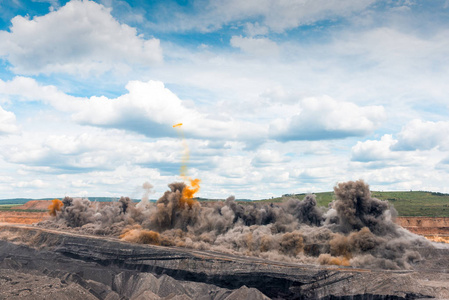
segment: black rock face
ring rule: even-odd
[[[179,297],[175,299],[265,299],[269,298],[286,299],[394,299],[449,298],[448,273],[449,249],[422,249],[423,263],[415,266],[415,271],[389,271],[317,266],[267,261],[262,259],[180,248],[130,244],[111,238],[94,237],[24,226],[2,225],[0,229],[0,298],[15,299],[24,299],[26,293],[40,295],[37,289],[27,286],[31,279],[26,279],[27,274],[32,274],[44,282],[51,282],[54,298],[35,296],[31,299],[64,299],[65,295],[73,294],[73,300],[79,295],[86,295],[85,299],[159,299]],[[4,280],[4,273],[12,270],[16,279]],[[21,277],[25,278],[21,283],[17,278]],[[14,280],[19,282],[14,285],[10,282]],[[16,287],[21,286],[22,291]]]

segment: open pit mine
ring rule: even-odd
[[[109,205],[100,205],[84,199],[66,197],[62,201],[55,199],[50,207],[50,218],[33,225],[0,224],[0,299],[264,299],[449,299],[449,247],[443,243],[434,243],[399,226],[396,222],[396,212],[387,202],[371,197],[369,186],[362,181],[340,183],[334,189],[335,199],[327,209],[318,207],[314,195],[308,195],[302,200],[294,199],[278,204],[240,204],[231,197],[225,201],[200,203],[192,198],[198,182],[192,181],[190,186],[183,183],[169,184],[170,189],[155,203],[150,203],[146,196],[137,205],[125,197]]]

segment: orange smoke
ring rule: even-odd
[[[180,200],[179,205],[184,208],[185,208],[187,204],[189,208],[191,208],[195,205],[199,204],[198,201],[194,200],[194,195],[198,192],[200,188],[199,183],[200,183],[200,179],[195,179],[187,178],[190,182],[190,186],[186,184],[186,185],[183,190],[181,199]]]
[[[180,198],[179,206],[183,208],[187,207],[191,208],[195,205],[199,204],[198,201],[194,200],[194,195],[198,192],[200,188],[199,184],[201,179],[192,179],[187,176],[187,165],[189,158],[189,148],[185,140],[183,132],[181,126],[184,124],[179,123],[172,126],[179,128],[178,132],[182,138],[182,143],[184,148],[184,152],[183,156],[182,163],[180,170],[181,175],[184,181],[189,181],[190,185],[186,184],[183,190],[181,200]]]
[[[57,212],[61,210],[63,206],[63,202],[61,200],[57,199],[53,199],[51,204],[48,206],[49,214],[52,216],[56,216]]]

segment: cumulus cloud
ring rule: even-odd
[[[55,87],[51,85],[42,86],[34,79],[21,76],[17,76],[8,81],[2,81],[0,78],[0,94],[18,101],[27,101],[31,102],[35,101],[39,101],[52,106],[61,111],[69,112],[75,110],[81,100],[87,100],[87,98],[76,97],[66,94]]]
[[[257,151],[251,163],[255,166],[262,166],[278,165],[282,163],[286,162],[290,159],[277,151],[268,149],[262,149]]]
[[[438,61],[445,60],[445,54],[449,45],[448,39],[449,35],[449,31],[445,29],[437,31],[424,37],[407,32],[403,32],[395,28],[387,27],[381,27],[361,32],[345,32],[333,46],[335,51],[340,54],[351,55],[363,55],[368,59],[378,63],[386,67],[393,65],[406,67],[410,64],[413,68],[420,67],[429,67],[433,62]]]
[[[385,118],[384,108],[380,106],[368,106],[362,107],[350,102],[338,101],[326,96],[318,98],[306,98],[300,102],[300,110],[295,106],[289,106],[286,117],[278,114],[285,112],[287,108],[277,111],[275,106],[264,107],[260,114],[268,113],[278,118],[270,124],[265,123],[258,123],[252,120],[242,120],[235,118],[231,115],[224,116],[218,112],[207,115],[187,105],[172,92],[160,81],[130,81],[126,86],[128,93],[113,99],[102,96],[86,98],[76,97],[68,95],[51,86],[41,86],[33,79],[22,77],[17,77],[11,81],[5,82],[0,80],[0,94],[14,96],[27,101],[39,100],[51,105],[59,110],[71,113],[72,119],[79,124],[110,128],[124,129],[153,137],[177,137],[176,131],[172,129],[172,124],[183,123],[183,129],[186,137],[197,138],[205,138],[215,140],[243,141],[249,145],[258,145],[269,137],[279,141],[302,140],[316,140],[339,139],[356,136],[364,136],[374,131]]]
[[[44,134],[36,133],[32,134],[25,132],[22,137],[12,138],[3,142],[4,147],[0,150],[0,154],[6,162],[28,166],[50,167],[46,170],[40,170],[41,173],[68,171],[72,173],[84,173],[96,170],[113,170],[120,166],[128,164],[147,166],[157,169],[163,169],[165,165],[176,165],[174,173],[178,173],[182,148],[179,139],[158,140],[153,142],[137,139],[122,132],[113,132],[95,128],[91,128],[88,133],[72,135],[65,134],[44,136]],[[27,139],[26,144],[20,142]]]
[[[255,36],[266,35],[269,33],[269,29],[265,26],[260,25],[258,22],[252,23],[249,22],[245,24],[245,28],[244,30],[247,35],[253,37]]]
[[[340,101],[335,100],[326,96],[319,98],[307,98],[301,101],[301,112],[286,119],[278,119],[270,124],[270,136],[275,139],[280,140],[314,140],[339,139],[348,137],[363,136],[373,132],[385,119],[385,112],[383,106],[369,106],[361,107],[353,103]]]
[[[126,70],[128,65],[150,66],[155,63],[162,61],[162,51],[159,40],[154,38],[145,39],[142,35],[138,35],[136,29],[125,24],[121,24],[112,17],[109,9],[92,1],[84,0],[73,0],[64,6],[43,16],[32,18],[17,16],[12,19],[10,31],[0,31],[0,54],[10,62],[15,73],[30,74],[50,73],[91,74],[99,74],[111,70]]]
[[[16,118],[14,113],[4,110],[0,105],[0,135],[5,134],[9,134],[14,133],[18,131],[18,127],[16,124]]]
[[[114,99],[109,99],[105,97],[92,97],[88,100],[84,100],[74,109],[73,118],[78,123],[104,127],[130,130],[150,137],[177,137],[177,133],[172,126],[178,123],[183,123],[182,129],[186,137],[251,141],[251,139],[260,139],[266,130],[250,122],[230,119],[219,120],[214,114],[205,115],[192,108],[188,108],[183,102],[160,81],[152,81],[146,82],[132,81],[127,84],[126,89],[130,92]]]
[[[80,124],[98,126],[98,127],[122,129],[135,132],[152,137],[177,137],[177,132],[173,129],[172,125],[183,122],[183,129],[187,137],[246,141],[250,143],[254,140],[260,140],[266,137],[267,128],[251,122],[236,120],[231,117],[225,118],[218,118],[219,113],[207,115],[201,113],[194,108],[190,108],[160,81],[130,81],[126,86],[128,93],[112,99],[103,96],[99,97],[93,96],[89,98],[72,96],[64,93],[53,86],[41,86],[34,79],[23,77],[17,77],[10,81],[0,81],[0,93],[24,101],[41,101],[54,107],[58,110],[70,113],[74,121]]]
[[[83,101],[80,110],[74,113],[73,117],[75,121],[85,124],[128,129],[150,136],[176,136],[176,131],[172,129],[172,125],[181,122],[185,123],[186,128],[190,128],[195,119],[201,118],[198,112],[185,107],[177,96],[164,86],[163,82],[153,81],[146,82],[136,81],[132,81],[127,84],[126,89],[130,92],[115,99],[109,99],[106,97],[92,97],[87,101]]]
[[[423,121],[419,119],[415,119],[404,126],[399,134],[397,135],[398,143],[392,146],[393,150],[405,151],[422,150],[429,150],[437,147],[441,150],[449,150],[449,143],[447,139],[449,135],[449,122],[445,121],[434,122],[430,121]]]
[[[375,140],[368,140],[364,142],[359,141],[352,149],[351,154],[351,160],[354,161],[364,162],[379,161],[393,159],[398,156],[391,151],[390,147],[396,144],[398,142],[389,134],[382,136],[381,141]]]
[[[237,36],[233,36],[230,41],[231,46],[236,48],[240,48],[244,52],[252,55],[270,57],[279,55],[279,48],[276,43],[267,38],[258,38]]]
[[[28,181],[21,181],[12,183],[12,184],[14,187],[23,188],[42,188],[48,186],[48,183],[45,182],[39,179],[34,179],[36,180]]]

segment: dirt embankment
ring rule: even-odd
[[[48,207],[51,203],[51,200],[31,200],[24,204],[19,206],[14,206],[12,210],[0,211],[0,222],[20,224],[30,224],[37,223],[46,219],[50,217],[48,213]],[[22,211],[16,211],[18,210],[24,210]]]
[[[14,209],[27,210],[40,210],[44,211],[48,210],[49,205],[51,204],[51,200],[31,200],[24,204],[19,206],[14,207]]]
[[[5,210],[0,212],[0,222],[8,223],[21,224],[30,224],[37,223],[46,219],[50,217],[48,212],[48,208],[52,201],[50,200],[31,200],[24,204],[19,206],[14,206],[12,211]],[[100,207],[112,204],[114,202],[95,202],[91,205],[95,206]],[[21,210],[23,211],[16,211]]]
[[[417,234],[422,235],[431,240],[438,242],[444,242],[449,243],[449,218],[429,217],[397,217],[396,223],[400,225],[411,232]]]
[[[49,217],[50,217],[48,213],[49,212],[31,212],[25,211],[21,212],[13,211],[1,211],[0,214],[0,222],[8,223],[23,224],[31,224],[39,222],[44,220]]]

